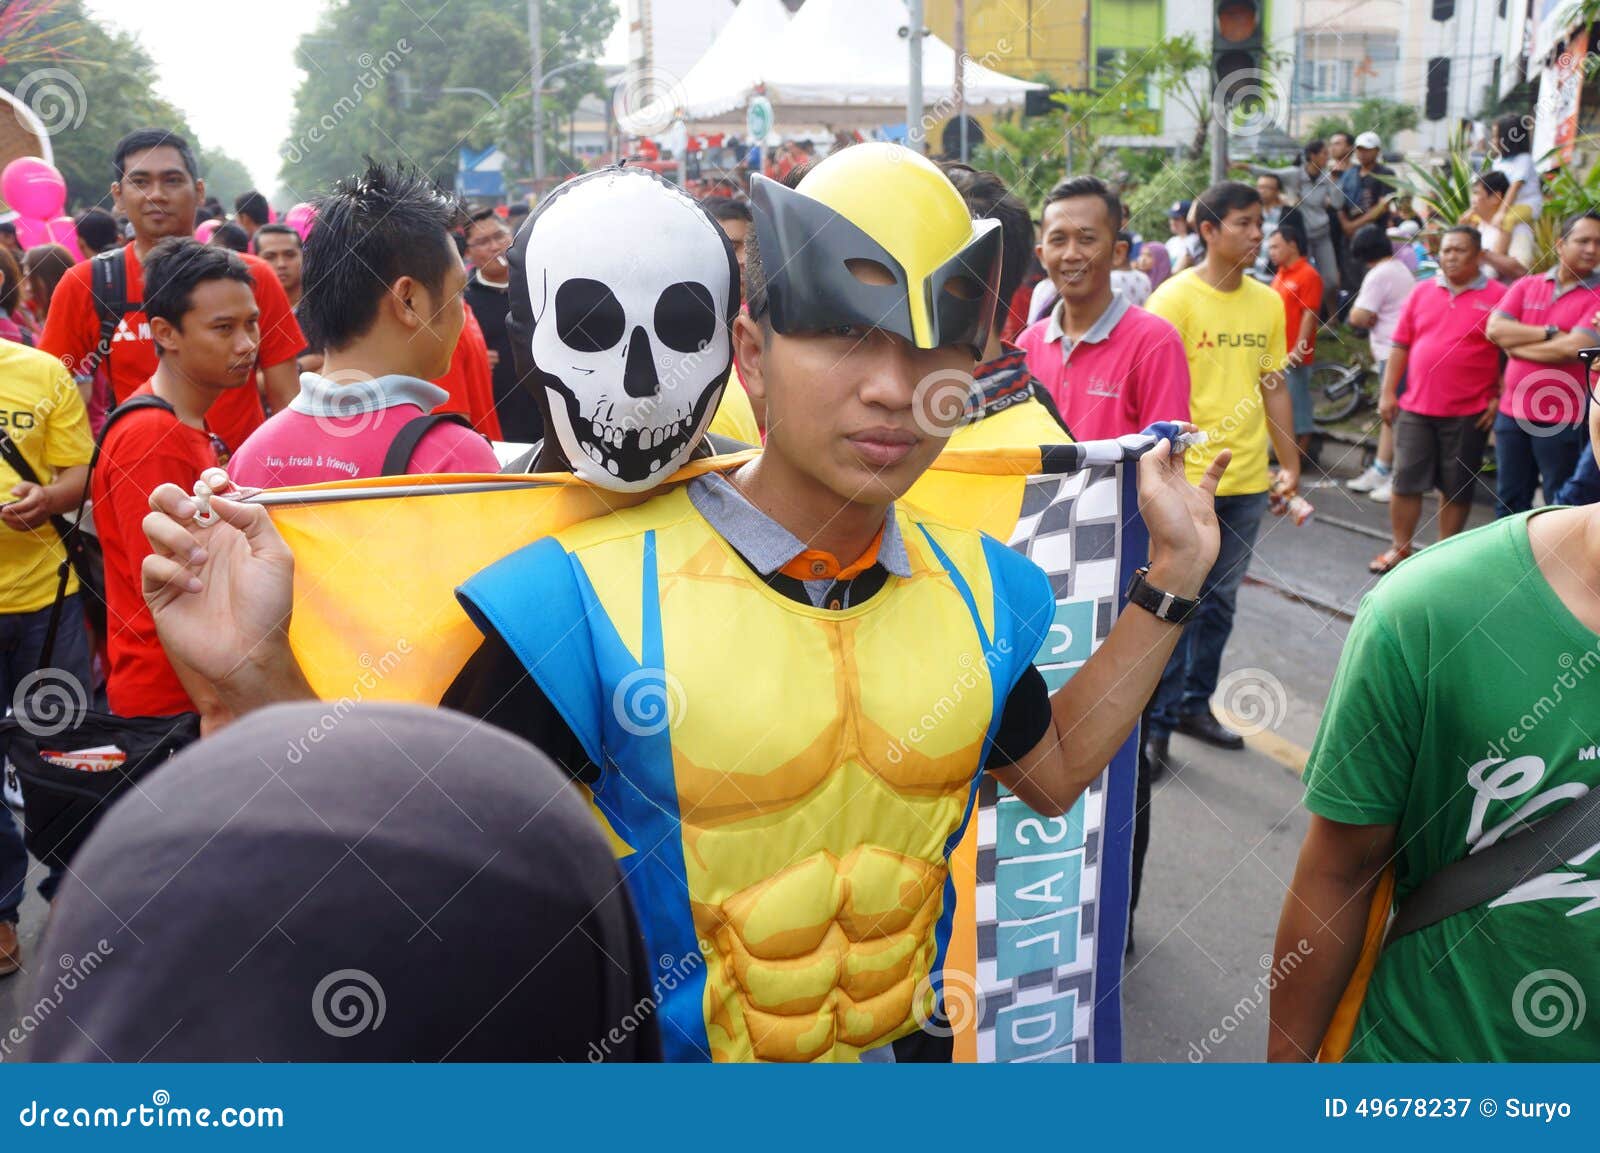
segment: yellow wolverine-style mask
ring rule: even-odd
[[[999,221],[973,221],[959,192],[930,160],[897,144],[873,143],[848,147],[820,162],[793,190],[757,174],[751,192],[761,264],[766,280],[764,299],[755,302],[755,314],[769,313],[773,330],[788,335],[848,326],[873,327],[895,333],[921,349],[967,344],[980,358],[997,310],[1002,241]]]

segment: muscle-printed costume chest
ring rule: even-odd
[[[684,1059],[844,1060],[910,1032],[930,1014],[954,905],[946,862],[970,813],[978,773],[1007,695],[1037,649],[1051,601],[1042,573],[992,540],[901,516],[911,571],[859,606],[834,612],[791,601],[763,583],[678,491],[531,547],[482,573],[462,590],[470,609],[509,641],[603,771],[593,790],[596,804],[633,853],[623,861],[652,956],[699,960],[658,994],[668,1055]]]

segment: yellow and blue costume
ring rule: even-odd
[[[947,864],[972,812],[977,781],[1007,697],[1040,647],[1054,610],[1051,590],[1041,570],[992,538],[897,511],[912,570],[857,607],[832,612],[785,598],[759,578],[677,489],[630,510],[578,525],[522,549],[468,580],[459,596],[479,627],[505,639],[600,768],[594,801],[634,853],[623,862],[652,956],[670,957],[689,978],[659,992],[665,1053],[674,1060],[847,1060],[911,1032],[933,1016],[956,902]]]

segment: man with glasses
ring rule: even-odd
[[[1600,302],[1600,209],[1588,209],[1565,220],[1556,248],[1558,263],[1552,270],[1524,277],[1511,287],[1488,320],[1487,337],[1508,354],[1503,398],[1494,426],[1498,475],[1497,496],[1500,516],[1531,509],[1535,487],[1542,487],[1548,504],[1573,473],[1585,443],[1584,406],[1585,379],[1578,352],[1600,342],[1596,319]]]
[[[505,256],[512,243],[512,230],[490,208],[474,213],[466,227],[467,257],[474,269],[463,294],[481,329],[487,348],[491,369],[494,404],[504,439],[519,443],[533,443],[543,438],[543,422],[532,392],[518,386],[507,323],[509,312],[509,269]]]

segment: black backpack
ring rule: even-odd
[[[73,368],[73,375],[80,380],[88,380],[111,354],[111,347],[117,327],[127,313],[143,309],[142,301],[128,300],[126,256],[122,248],[118,247],[98,254],[91,259],[91,293],[100,322],[99,339],[93,351]]]

